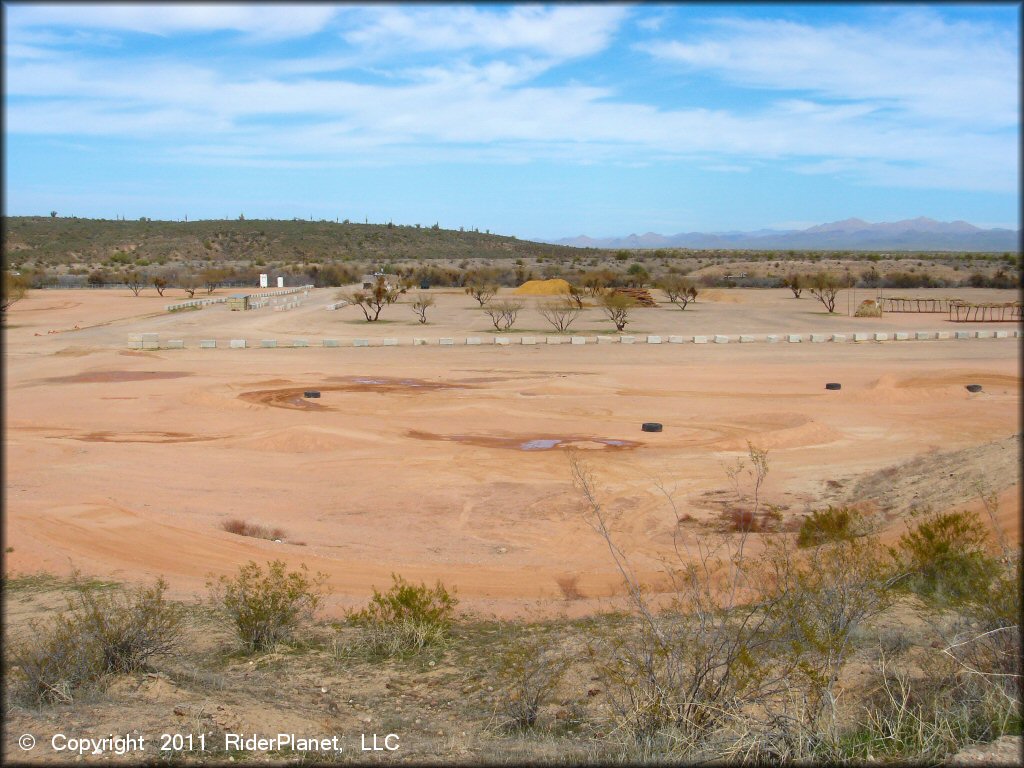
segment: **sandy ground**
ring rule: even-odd
[[[705,534],[722,509],[712,501],[731,487],[725,470],[746,454],[748,441],[770,452],[765,496],[791,523],[822,503],[832,487],[919,457],[959,450],[969,475],[973,451],[1020,433],[1019,345],[1011,339],[874,344],[493,346],[198,350],[200,338],[353,339],[487,335],[490,325],[470,297],[442,289],[424,327],[405,304],[386,308],[379,324],[366,324],[357,308],[323,311],[338,291],[323,289],[290,312],[230,312],[222,305],[187,314],[162,311],[174,298],[105,291],[35,291],[10,310],[5,333],[6,573],[81,571],[129,581],[164,575],[178,596],[202,593],[208,576],[232,572],[243,561],[276,558],[328,574],[330,613],[364,602],[373,587],[388,587],[391,573],[454,585],[466,608],[501,615],[581,614],[602,607],[620,588],[606,545],[587,524],[580,496],[572,487],[566,446],[573,445],[592,470],[618,540],[645,579],[655,580],[677,523],[662,490],[671,491],[678,512],[698,521],[683,532],[689,541]],[[1015,327],[1010,324],[952,324],[942,315],[890,314],[879,320],[848,317],[844,293],[832,317],[811,297],[794,300],[788,290],[709,291],[684,313],[672,308],[638,310],[628,331],[641,334],[836,332]],[[1019,536],[1019,477],[1014,450],[996,464],[978,454],[1010,536]],[[126,350],[127,334],[143,332],[187,340],[188,349],[144,352]],[[220,528],[230,517],[284,530],[282,543],[236,536]],[[611,325],[591,308],[572,327],[573,334],[607,333]],[[955,294],[969,300],[1012,301],[1013,291],[966,290]],[[516,331],[546,333],[543,319],[527,308]],[[977,504],[965,489],[948,497],[948,506]],[[664,423],[663,433],[641,433],[644,420]],[[321,389],[319,401],[302,399],[303,389]],[[966,393],[967,383],[983,384],[983,393]],[[842,382],[841,392],[824,391],[830,381]]]

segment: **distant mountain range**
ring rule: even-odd
[[[717,249],[872,250],[916,251],[921,250],[956,251],[1017,252],[1021,250],[1020,231],[1007,229],[982,229],[964,221],[942,222],[924,217],[873,224],[854,217],[801,230],[777,230],[763,229],[751,232],[683,233],[664,235],[650,232],[642,235],[631,234],[625,237],[593,238],[584,235],[550,241],[554,244],[578,247],[636,249],[671,248]]]

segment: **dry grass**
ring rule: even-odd
[[[222,529],[229,533],[237,535],[270,540],[280,540],[285,537],[285,533],[282,528],[276,527],[272,528],[248,522],[238,518],[231,518],[222,523]]]

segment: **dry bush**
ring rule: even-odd
[[[616,331],[622,332],[629,321],[630,312],[638,306],[636,299],[629,295],[612,290],[607,290],[599,296],[600,306],[610,321],[615,325]]]
[[[766,537],[766,548],[756,556],[747,552],[750,532],[699,538],[690,547],[680,535],[678,525],[673,527],[674,556],[666,562],[664,572],[671,586],[659,610],[635,575],[625,553],[617,545],[588,469],[575,454],[569,454],[573,480],[586,501],[586,519],[606,543],[624,581],[632,614],[629,630],[599,641],[590,651],[605,682],[614,730],[645,748],[669,750],[684,759],[724,754],[739,759],[797,759],[821,754],[836,742],[839,674],[852,653],[857,629],[889,603],[890,567],[878,542],[868,537],[841,541],[800,553],[783,536]],[[739,464],[729,475],[738,484],[749,472],[752,488],[741,495],[756,514],[768,465],[766,452],[750,447],[751,465]],[[665,493],[676,521],[680,518],[670,494]]]
[[[975,676],[965,675],[936,656],[929,660],[930,674],[924,679],[912,677],[907,670],[896,668],[882,653],[877,662],[873,689],[863,706],[856,726],[845,733],[827,758],[836,761],[894,760],[941,761],[970,743],[991,741],[1003,734],[1020,730],[1019,702],[1007,699]]]
[[[490,319],[496,330],[501,331],[510,329],[515,323],[519,313],[523,307],[522,302],[517,300],[491,301],[483,307],[483,311]]]
[[[800,548],[817,546],[830,542],[849,540],[866,534],[869,530],[869,524],[860,511],[848,506],[836,507],[829,505],[825,510],[813,511],[810,517],[804,519],[800,526],[796,543]]]
[[[277,560],[267,563],[266,573],[254,560],[240,567],[235,576],[208,580],[207,585],[213,607],[233,624],[244,647],[249,652],[262,651],[290,638],[300,625],[311,620],[321,602],[326,575],[319,573],[311,577],[305,565],[301,565],[301,570],[288,572],[284,561]]]
[[[414,312],[422,325],[427,323],[426,315],[429,308],[435,305],[435,298],[423,293],[418,293],[414,301],[411,306]]]
[[[571,299],[565,298],[540,303],[537,308],[538,313],[559,333],[564,333],[579,315],[581,311],[581,306]]]
[[[145,668],[152,658],[169,654],[181,640],[184,616],[180,607],[165,599],[166,582],[160,578],[153,586],[137,588],[126,593],[101,591],[80,584],[76,574],[76,592],[67,601],[67,608],[45,624],[37,622],[30,624],[30,638],[15,644],[11,652],[15,680],[13,690],[15,699],[35,704],[70,703],[80,689],[113,674],[133,673]]]
[[[528,730],[535,726],[542,706],[550,697],[569,665],[569,660],[546,638],[520,634],[511,640],[509,649],[503,654],[498,669],[498,677],[504,686],[504,694],[500,701],[501,726],[507,730]]]
[[[393,583],[389,592],[383,593],[375,589],[369,605],[365,608],[349,614],[350,621],[365,628],[365,644],[371,655],[385,657],[413,654],[429,647],[442,645],[449,636],[458,600],[439,580],[432,589],[424,583],[416,585],[393,573]]]
[[[270,528],[256,524],[250,523],[239,518],[232,518],[223,522],[221,526],[226,532],[242,536],[272,540],[278,540],[285,538],[285,532],[280,528]]]

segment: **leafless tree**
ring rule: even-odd
[[[481,307],[485,305],[498,293],[499,286],[491,270],[473,270],[467,273],[465,281],[465,292],[470,295],[478,302]]]
[[[483,307],[483,311],[491,320],[496,330],[502,331],[510,329],[516,321],[519,312],[523,306],[522,302],[515,300],[503,300],[501,301],[491,302]]]
[[[579,315],[581,311],[580,307],[569,298],[545,301],[539,304],[536,311],[559,333],[564,333]]]
[[[435,298],[423,293],[418,293],[412,305],[412,309],[417,315],[421,324],[427,324],[426,316],[427,310],[435,304]]]

